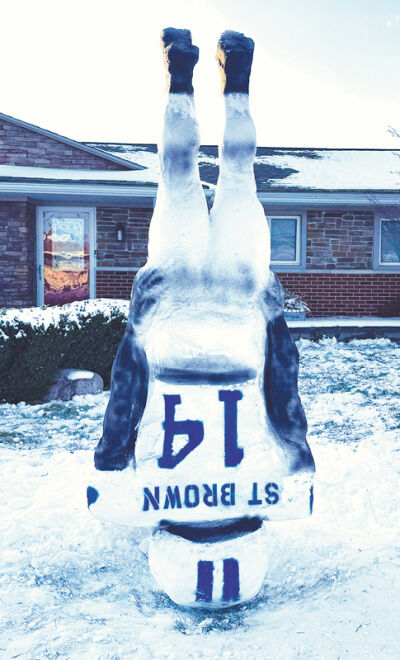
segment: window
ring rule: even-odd
[[[271,263],[279,265],[300,266],[300,216],[267,216],[267,220],[270,228],[271,242]]]
[[[379,236],[379,265],[388,266],[392,265],[399,266],[400,264],[400,219],[380,219]]]

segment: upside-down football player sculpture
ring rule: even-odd
[[[160,156],[161,175],[156,206],[150,228],[148,261],[135,278],[127,328],[113,365],[110,401],[105,415],[103,435],[95,452],[95,470],[88,491],[88,506],[96,517],[135,526],[154,527],[148,558],[154,576],[173,601],[181,605],[221,608],[245,601],[259,593],[267,567],[268,521],[306,517],[312,512],[314,463],[306,438],[307,423],[297,390],[298,354],[283,317],[283,290],[269,266],[269,232],[263,209],[257,197],[253,168],[256,145],[255,128],[249,112],[248,87],[255,42],[239,33],[227,31],[220,38],[217,53],[225,102],[226,122],[221,151],[220,173],[213,207],[209,216],[198,168],[199,135],[193,100],[192,73],[198,58],[198,48],[192,45],[190,31],[168,28],[161,33],[169,84]]]

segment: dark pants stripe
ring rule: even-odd
[[[239,600],[239,565],[236,559],[231,558],[223,560],[223,601],[227,602],[230,601],[235,601]]]
[[[198,561],[198,577],[196,593],[196,601],[208,602],[212,602],[213,582],[213,574],[214,566],[212,561]]]

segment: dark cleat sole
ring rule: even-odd
[[[221,36],[218,42],[217,51],[217,60],[219,64],[221,73],[222,89],[222,94],[237,93],[243,93],[248,94],[249,90],[249,82],[252,64],[254,49],[254,41],[241,33],[230,31],[225,31]]]
[[[199,51],[198,47],[192,44],[191,35],[190,31],[185,29],[166,28],[161,34],[161,41],[168,74],[168,87],[167,91],[171,93],[184,93],[193,94],[193,89],[192,82],[193,70],[199,58]]]

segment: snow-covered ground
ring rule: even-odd
[[[400,347],[386,339],[355,341],[343,345],[330,338],[317,343],[300,340],[301,364],[300,389],[309,420],[309,440],[317,465],[314,515],[307,521],[267,524],[270,565],[261,594],[250,604],[219,612],[185,611],[172,604],[153,581],[146,559],[148,532],[101,523],[86,512],[85,490],[108,394],[76,397],[71,403],[53,402],[37,406],[3,404],[0,408],[1,507],[0,630],[0,657],[6,659],[74,658],[79,659],[159,658],[282,659],[299,657],[325,659],[400,658],[400,541],[399,490],[400,462]]]

